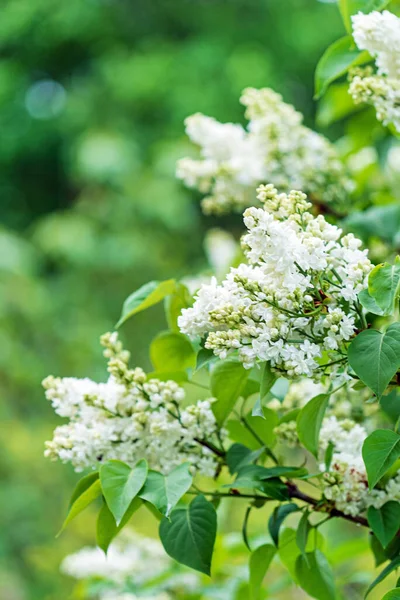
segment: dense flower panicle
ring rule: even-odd
[[[290,105],[284,103],[280,95],[269,89],[258,90],[250,88],[243,91],[241,103],[246,106],[246,116],[249,121],[247,130],[240,125],[229,123],[224,124],[201,114],[196,114],[185,120],[188,137],[201,148],[201,160],[181,159],[177,166],[177,175],[189,187],[196,188],[207,196],[202,203],[204,212],[220,214],[231,211],[241,211],[257,202],[253,191],[259,183],[273,183],[279,190],[300,189],[317,198],[321,202],[343,202],[353,186],[334,147],[327,139],[302,125],[303,116]]]
[[[310,205],[303,193],[293,191],[288,194],[278,194],[272,184],[258,188],[258,197],[264,208],[249,207],[243,214],[248,233],[243,236],[242,244],[248,263],[232,269],[220,286],[215,279],[211,283],[200,288],[193,307],[183,310],[178,322],[182,332],[192,338],[206,336],[205,346],[223,359],[230,353],[236,351],[244,365],[249,368],[258,362],[270,361],[271,365],[290,378],[316,376],[322,352],[340,352],[356,330],[359,308],[357,294],[367,286],[367,277],[372,267],[365,250],[360,250],[361,242],[351,234],[344,236],[339,228],[328,223],[323,216],[314,217],[309,211]]]
[[[105,383],[97,383],[88,379],[62,378],[48,377],[43,383],[47,397],[51,402],[57,414],[70,419],[69,423],[56,428],[52,441],[46,443],[46,456],[66,462],[71,462],[77,471],[111,459],[118,459],[133,465],[144,457],[151,467],[165,473],[186,461],[192,464],[193,469],[205,475],[213,476],[217,467],[215,455],[197,441],[211,438],[216,434],[217,426],[211,407],[213,399],[203,400],[183,408],[182,403],[185,398],[185,392],[176,382],[149,379],[141,369],[128,369],[129,352],[124,351],[115,333],[103,336],[102,340],[108,360],[109,380]]]
[[[353,69],[350,73],[350,86],[349,91],[356,103],[367,103],[375,107],[378,120],[382,121],[385,125],[393,124],[397,131],[400,131],[400,19],[388,11],[381,13],[375,11],[368,14],[359,13],[352,18],[354,40],[360,50],[367,50],[375,60],[376,71],[371,67]]]
[[[78,580],[105,580],[108,585],[112,585],[112,591],[101,593],[99,600],[136,600],[137,596],[129,593],[124,594],[123,590],[132,583],[137,587],[145,586],[159,578],[157,592],[144,596],[149,600],[172,600],[176,591],[182,591],[193,592],[199,585],[199,576],[194,573],[179,572],[169,573],[172,566],[172,561],[165,552],[160,542],[125,529],[122,534],[111,544],[106,555],[98,547],[85,547],[73,554],[67,556],[63,561],[60,568],[63,573]]]

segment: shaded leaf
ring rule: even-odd
[[[251,555],[249,565],[250,576],[249,580],[250,596],[250,600],[259,600],[262,583],[271,562],[276,552],[276,548],[268,543],[257,548]]]
[[[364,442],[362,449],[362,454],[368,475],[369,487],[373,488],[393,464],[400,456],[400,436],[396,433],[390,430],[376,430],[368,436]]]
[[[135,498],[145,483],[148,469],[146,461],[142,460],[137,463],[132,470],[125,462],[114,460],[110,460],[101,467],[100,472],[100,478],[102,490],[108,506],[114,517],[118,526],[122,520],[133,499]]]
[[[300,442],[316,457],[318,454],[318,447],[319,435],[324,415],[329,402],[329,395],[321,394],[310,400],[301,410],[297,418],[297,431]]]

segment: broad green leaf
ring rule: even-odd
[[[349,364],[361,380],[380,398],[385,390],[390,381],[397,371],[400,366],[400,323],[394,323],[387,328],[386,332],[382,333],[376,330],[365,330],[355,337],[349,346],[348,353]]]
[[[238,420],[233,419],[227,421],[224,426],[227,430],[229,435],[230,440],[241,444],[253,450],[260,448],[260,444],[248,429]]]
[[[216,356],[212,350],[201,348],[198,353],[196,359],[196,372],[205,366],[217,361],[218,357]]]
[[[280,533],[279,546],[278,550],[280,559],[289,572],[293,580],[297,583],[296,564],[297,559],[301,554],[296,542],[296,531],[291,528],[286,528]],[[324,538],[318,530],[315,535],[311,536],[308,542],[306,550],[310,552],[316,549],[323,549],[324,545]]]
[[[183,284],[177,281],[173,293],[168,295],[164,299],[164,309],[168,326],[171,331],[179,332],[179,328],[177,324],[177,321],[183,309],[190,307],[192,303],[192,298],[187,287]]]
[[[233,474],[235,473],[243,466],[250,463],[252,459],[253,451],[247,447],[242,444],[238,443],[234,443],[228,450],[226,460],[230,473]]]
[[[195,498],[188,507],[172,511],[170,521],[166,517],[161,521],[159,531],[161,541],[168,555],[180,563],[210,576],[211,563],[217,528],[217,518],[214,506],[201,495]]]
[[[381,572],[378,576],[372,583],[369,587],[366,593],[365,598],[369,595],[372,590],[380,583],[391,573],[400,566],[400,556],[395,557]]]
[[[188,463],[185,463],[175,468],[166,476],[158,472],[150,470],[145,483],[139,494],[139,497],[153,504],[163,515],[168,516],[178,502],[191,486],[193,478],[190,472]]]
[[[129,467],[126,463],[116,460],[110,460],[101,467],[100,472],[100,478],[102,490],[108,506],[114,517],[118,526],[121,522],[132,501],[138,494],[142,488],[146,480],[148,469],[146,461],[142,460],[137,463],[134,468]]]
[[[394,313],[396,300],[398,300],[400,284],[400,257],[396,256],[394,265],[384,263],[376,266],[371,272],[368,279],[368,290],[369,294],[375,301],[382,312],[378,313],[386,316]]]
[[[267,479],[262,479],[263,476],[266,469],[264,467],[256,465],[247,465],[240,470],[237,477],[233,483],[225,485],[223,486],[232,489],[257,489],[269,497],[284,501],[288,499],[288,490],[286,485],[276,476],[272,476]]]
[[[297,431],[299,439],[302,444],[307,449],[316,457],[318,454],[318,447],[319,435],[324,415],[329,402],[329,395],[325,394],[321,394],[310,400],[301,410],[297,418]]]
[[[223,423],[232,410],[244,387],[248,377],[248,373],[241,363],[234,359],[227,360],[218,362],[214,367],[211,374],[211,395],[217,399],[217,402],[213,403],[212,408],[217,421],[220,426]]]
[[[400,600],[400,588],[396,588],[388,592],[382,599],[383,600]]]
[[[182,334],[174,332],[166,331],[160,333],[155,337],[150,346],[150,355],[151,361],[156,371],[183,371],[188,368],[194,368],[196,363],[196,354],[189,340]]]
[[[264,362],[262,369],[261,377],[260,394],[260,400],[262,405],[266,397],[275,383],[277,379],[277,375],[272,371],[271,366],[269,362]]]
[[[350,67],[360,65],[371,60],[370,55],[365,51],[360,51],[356,46],[351,36],[348,35],[339,39],[329,46],[322,56],[317,65],[315,73],[315,98],[317,99],[321,97],[329,85],[338,78],[346,74]]]
[[[295,568],[298,581],[303,590],[307,592],[311,597],[320,600],[335,600],[336,597],[334,579],[332,570],[325,556],[319,549],[313,552],[308,552],[304,555],[300,555],[297,559]]]
[[[356,14],[360,12],[367,14],[373,11],[379,11],[389,4],[390,0],[339,0],[339,7],[346,30],[350,33],[352,32],[351,16]]]
[[[291,514],[300,510],[298,506],[294,503],[288,503],[279,505],[275,508],[269,520],[268,525],[268,529],[271,537],[274,543],[278,547],[279,545],[279,535],[280,529],[285,519]]]
[[[71,521],[96,499],[101,495],[101,485],[98,477],[98,473],[93,473],[81,479],[78,483],[72,495],[67,516],[58,534],[59,536],[62,532]]]
[[[139,509],[142,504],[141,500],[137,496],[131,503],[118,527],[115,520],[115,519],[106,502],[104,502],[98,515],[96,531],[96,537],[97,545],[106,553],[111,542],[125,526],[135,512]]]
[[[400,415],[400,401],[399,388],[394,388],[389,394],[385,395],[380,398],[380,405],[383,411],[395,422],[399,419]]]
[[[342,83],[332,83],[318,102],[316,117],[316,122],[319,127],[324,128],[329,126],[336,122],[348,117],[353,114],[362,111],[362,105],[355,105],[352,97],[349,93],[349,87],[348,82]]]
[[[250,596],[250,600],[260,600],[260,592],[263,580],[266,574],[270,564],[276,552],[276,548],[268,543],[259,547],[251,554],[249,563],[250,579],[249,577]]]
[[[378,305],[373,297],[369,293],[368,289],[364,289],[358,294],[358,298],[362,306],[369,312],[376,315],[383,316],[384,312]]]
[[[386,548],[399,530],[400,526],[400,503],[393,501],[388,501],[381,508],[377,509],[373,506],[369,507],[367,515],[369,524],[372,530],[384,548]]]
[[[362,449],[362,454],[368,476],[369,486],[372,489],[385,474],[391,466],[400,456],[400,435],[390,430],[376,430],[368,436],[364,442]]]
[[[268,447],[272,447],[276,440],[276,436],[274,432],[275,427],[278,425],[279,419],[277,412],[265,407],[263,409],[263,417],[248,414],[245,418],[245,425],[249,427],[260,443]]]
[[[296,542],[299,549],[302,555],[306,557],[306,551],[308,539],[311,528],[309,521],[309,514],[308,510],[305,510],[299,522],[298,527],[296,533]]]
[[[125,322],[134,315],[162,301],[167,296],[175,292],[176,286],[176,282],[173,278],[162,282],[156,281],[152,281],[144,285],[129,296],[124,302],[120,319],[116,325],[116,329],[119,327]]]

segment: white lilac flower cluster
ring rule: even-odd
[[[129,353],[123,349],[116,333],[103,335],[102,342],[108,362],[109,378],[106,383],[97,383],[89,379],[61,378],[48,377],[43,383],[48,398],[59,416],[69,418],[69,423],[56,428],[53,440],[46,443],[45,456],[65,462],[71,462],[77,471],[87,468],[95,468],[99,463],[112,459],[119,459],[131,465],[144,458],[148,461],[149,467],[166,473],[183,462],[191,462],[193,470],[207,476],[213,476],[218,466],[215,454],[202,444],[202,440],[210,440],[216,435],[217,425],[211,406],[213,399],[203,400],[183,408],[182,404],[185,398],[185,391],[175,382],[148,378],[141,368],[128,369]]]
[[[249,122],[247,131],[239,124],[222,123],[201,114],[195,114],[186,119],[186,131],[190,139],[201,148],[201,160],[186,158],[179,160],[177,167],[177,177],[183,180],[188,187],[196,188],[207,196],[202,201],[203,212],[221,214],[231,211],[240,211],[256,203],[254,189],[261,183],[273,183],[279,190],[302,189],[318,202],[343,204],[353,186],[334,147],[327,139],[302,125],[303,116],[290,105],[284,103],[281,96],[270,89],[258,89],[249,88],[244,91],[240,101],[246,108],[245,115]]]
[[[274,368],[290,379],[304,376],[317,378],[323,370],[318,362],[325,352],[325,359],[346,361],[346,343],[354,333],[359,322],[360,309],[357,294],[367,286],[367,277],[372,267],[365,250],[360,250],[361,242],[351,234],[343,236],[339,228],[328,223],[323,216],[314,217],[309,211],[311,205],[302,192],[279,193],[272,185],[258,187],[258,197],[264,208],[249,207],[244,214],[244,222],[249,232],[241,240],[248,263],[232,269],[220,286],[215,279],[208,285],[203,285],[197,293],[193,307],[183,310],[178,322],[182,332],[192,338],[206,336],[205,345],[223,360],[229,353],[236,352],[245,367],[250,368],[258,362],[269,361]]]
[[[147,600],[172,600],[177,592],[193,592],[198,588],[200,581],[198,574],[176,571],[173,567],[172,560],[168,557],[159,541],[154,539],[142,536],[130,530],[124,530],[123,534],[116,539],[110,546],[106,555],[98,547],[85,547],[73,554],[67,556],[63,561],[60,568],[63,573],[78,580],[104,580],[107,584],[104,592],[100,594],[99,600],[136,600],[138,596],[129,592],[125,593],[121,591],[133,584],[136,589],[147,589],[145,596]],[[157,582],[155,593],[147,590],[152,587],[153,582]]]
[[[400,19],[388,11],[381,13],[375,11],[368,14],[359,13],[352,18],[354,40],[360,50],[366,50],[375,60],[376,70],[370,66],[353,69],[350,73],[350,85],[349,92],[357,104],[362,103],[370,104],[375,107],[377,118],[386,125],[391,124],[400,132]]]

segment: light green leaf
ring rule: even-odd
[[[298,581],[303,590],[307,592],[311,597],[320,600],[335,600],[336,597],[334,579],[332,570],[325,556],[319,549],[313,552],[309,552],[304,555],[300,555],[297,559],[295,568]]]
[[[120,326],[135,314],[144,310],[162,301],[167,296],[173,293],[176,288],[176,282],[173,278],[162,282],[154,281],[147,283],[130,295],[124,302],[120,319],[116,325],[116,329]]]
[[[266,397],[275,383],[277,379],[276,374],[272,371],[271,366],[269,362],[264,362],[262,369],[261,377],[260,394],[260,401],[262,405]]]
[[[343,82],[331,84],[320,99],[317,106],[316,121],[317,125],[322,128],[327,127],[334,123],[347,117],[354,113],[361,111],[363,105],[355,105],[353,100],[348,91],[349,87],[348,82],[342,83]]]
[[[160,524],[159,532],[161,541],[168,555],[180,563],[210,576],[211,563],[217,528],[217,518],[214,506],[200,495],[193,500],[188,508],[176,509],[171,514],[171,519],[164,518]]]
[[[250,591],[250,600],[260,600],[260,592],[263,580],[266,574],[270,564],[276,552],[276,548],[268,543],[259,547],[254,551],[252,553],[250,557],[249,567],[250,573],[249,585]]]
[[[164,305],[165,313],[169,329],[179,333],[179,328],[177,324],[177,321],[183,309],[190,307],[192,303],[192,298],[187,287],[183,284],[177,281],[173,293],[168,295],[164,299]]]
[[[352,32],[351,16],[356,14],[360,12],[367,14],[373,11],[379,11],[389,4],[390,0],[339,0],[339,7],[346,30],[350,33]]]
[[[279,546],[279,556],[282,563],[286,567],[294,581],[298,582],[296,571],[296,563],[297,559],[301,554],[296,542],[296,532],[291,528],[286,528],[280,533]],[[311,536],[308,542],[306,550],[310,552],[316,548],[323,549],[324,545],[324,539],[320,532],[316,530],[316,535]]]
[[[360,51],[356,46],[351,36],[348,35],[339,39],[329,46],[320,59],[316,68],[315,75],[315,98],[317,99],[321,97],[329,85],[338,78],[344,75],[350,68],[370,61],[371,58],[367,51]]]
[[[383,316],[384,312],[378,305],[373,297],[369,293],[368,289],[364,289],[358,294],[358,298],[362,306],[369,312],[373,314]]]
[[[211,374],[211,395],[217,399],[217,402],[213,403],[212,408],[217,421],[220,426],[223,423],[232,410],[246,383],[248,377],[248,373],[241,363],[234,359],[227,360],[218,362],[214,367]]]
[[[141,500],[137,496],[131,503],[119,525],[117,527],[115,519],[106,502],[104,502],[98,516],[96,531],[96,537],[97,545],[106,553],[111,542],[125,526],[135,512],[139,509],[142,504]]]
[[[69,509],[67,516],[57,536],[61,534],[62,532],[71,521],[96,499],[101,495],[101,487],[99,479],[99,474],[96,472],[83,477],[78,483],[71,497]]]
[[[372,590],[380,583],[391,573],[400,566],[400,556],[395,557],[382,571],[369,587],[365,595],[365,599],[369,595]]]
[[[114,460],[110,460],[101,467],[100,472],[100,478],[102,490],[108,506],[114,517],[118,526],[121,522],[132,501],[138,494],[142,488],[146,480],[148,469],[146,461],[140,460],[132,470],[125,462]]]
[[[163,515],[168,516],[181,498],[185,494],[192,484],[193,478],[189,471],[190,466],[187,462],[172,470],[169,474],[165,476],[158,472],[150,470],[145,483],[139,495],[143,499],[153,504]]]
[[[400,323],[394,323],[387,328],[386,332],[382,333],[376,330],[366,330],[357,335],[351,343],[348,350],[348,357],[350,365],[361,380],[380,398],[385,390],[390,381],[397,371],[400,366]]]
[[[400,527],[400,503],[393,501],[388,501],[381,508],[377,509],[373,506],[369,507],[367,515],[369,525],[376,536],[384,548],[386,548],[398,531]]]
[[[156,371],[183,371],[188,368],[194,368],[196,363],[196,354],[189,340],[183,334],[167,331],[158,334],[152,342],[150,346],[150,355],[151,361]]]
[[[368,475],[369,487],[373,488],[393,464],[400,456],[400,435],[390,430],[384,430],[376,430],[368,436],[364,442],[362,449],[362,454]]]
[[[297,431],[300,442],[316,457],[318,454],[318,447],[319,435],[324,415],[329,402],[329,395],[321,394],[310,400],[301,410],[297,418]]]
[[[400,600],[400,588],[399,588],[389,591],[382,599],[383,600]]]
[[[394,314],[396,300],[398,300],[400,285],[400,257],[397,255],[394,265],[384,263],[376,266],[370,273],[368,281],[368,290],[369,294],[375,301],[379,308],[382,312],[378,313],[386,316]]]

